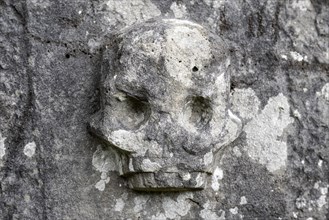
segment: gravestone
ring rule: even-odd
[[[134,0],[124,1],[114,0],[72,1],[56,0],[0,0],[0,219],[255,219],[328,219],[329,105],[329,6],[326,0],[256,1],[197,0],[180,1]]]

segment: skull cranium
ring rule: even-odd
[[[230,87],[229,68],[230,57],[226,46],[223,40],[208,33],[202,26],[189,21],[173,19],[163,19],[150,21],[128,28],[115,35],[103,53],[102,66],[101,110],[92,117],[90,124],[91,131],[120,153],[120,174],[128,177],[130,187],[137,190],[157,190],[161,191],[201,189],[205,187],[207,174],[212,172],[214,156],[218,150],[236,138],[241,128],[241,121],[229,111],[229,91]]]

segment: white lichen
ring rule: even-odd
[[[329,83],[326,83],[322,88],[320,91],[316,92],[317,105],[317,109],[319,110],[318,114],[319,118],[321,121],[322,122],[328,126],[329,126]],[[307,106],[309,110],[310,107],[311,106]]]
[[[182,175],[182,179],[185,181],[187,181],[191,179],[191,174],[189,173],[183,173]]]
[[[33,142],[35,141],[31,142],[25,145],[24,149],[23,151],[26,156],[30,158],[35,154],[36,146],[35,142]]]
[[[234,215],[238,214],[238,207],[235,207],[228,210]]]
[[[153,215],[151,216],[151,220],[167,220],[168,219],[165,215],[164,213],[159,212],[155,215]]]
[[[116,200],[116,204],[115,205],[114,210],[120,212],[122,211],[125,205],[125,203],[123,199],[121,198],[120,198]]]
[[[3,135],[0,133],[0,160],[4,158],[3,157],[5,156],[6,147],[5,149],[5,142],[6,138],[1,136]]]
[[[324,99],[329,102],[329,83],[327,83],[322,87],[321,92],[321,94]]]
[[[250,88],[246,88],[248,89],[235,89],[231,97],[232,106],[232,110],[237,113],[244,119],[251,119],[255,117],[258,114],[260,102],[254,91]]]
[[[217,9],[219,8],[223,5],[226,0],[204,0],[205,3],[209,6],[215,8],[213,9]]]
[[[106,173],[110,171],[117,171],[115,154],[110,148],[104,149],[100,146],[98,146],[96,151],[94,152],[92,160],[93,167],[98,171],[102,173]]]
[[[319,167],[322,167],[323,161],[324,160],[319,159],[318,164]]]
[[[106,172],[103,172],[101,175],[101,180],[100,180],[96,183],[95,188],[96,188],[100,191],[104,191],[106,184],[109,183],[110,179],[110,176],[109,178]]]
[[[292,212],[294,218],[298,218],[298,213],[296,212]]]
[[[110,179],[108,176],[108,172],[113,171],[117,171],[116,161],[115,152],[110,149],[104,149],[100,146],[98,146],[96,151],[94,152],[92,162],[94,168],[99,172],[101,172],[101,180],[100,180],[95,184],[95,188],[96,188],[100,191],[104,191],[106,184],[109,183]]]
[[[207,152],[209,153],[205,154],[203,160],[204,160],[204,164],[207,166],[211,164],[212,164],[213,160],[213,153],[211,152]]]
[[[310,0],[294,0],[296,1],[292,1],[292,8],[299,10],[303,12],[307,11],[308,10],[312,10],[313,8],[312,4]]]
[[[161,165],[155,162],[152,162],[151,160],[147,158],[148,159],[144,159],[142,162],[141,167],[144,172],[155,172],[161,169]]]
[[[240,199],[240,205],[244,205],[247,204],[247,200],[245,196],[242,196]]]
[[[196,183],[195,187],[199,187],[203,185],[204,183],[204,179],[201,173],[199,173],[196,178],[195,181],[196,179]]]
[[[218,167],[216,167],[212,176],[212,181],[211,186],[214,191],[218,191],[219,189],[219,185],[220,187],[219,181],[223,179],[223,170]]]
[[[162,207],[164,211],[164,216],[165,214],[166,218],[173,219],[179,219],[184,216],[187,215],[191,208],[191,204],[188,199],[191,198],[193,198],[193,194],[191,193],[182,193],[184,194],[180,194],[177,198],[176,201],[174,200],[169,197],[165,196],[162,203]]]
[[[221,216],[218,216],[215,208],[216,204],[214,203],[210,203],[208,200],[203,206],[203,208],[205,209],[201,210],[200,215],[202,218],[206,220],[211,219],[221,220],[225,220],[225,211],[219,210],[218,209],[218,213],[221,213]]]
[[[95,186],[95,188],[96,188],[100,191],[104,191],[105,187],[105,181],[103,180],[101,180],[97,182]]]
[[[149,198],[149,196],[145,196],[147,195],[143,196],[138,196],[134,198],[134,203],[135,205],[133,209],[136,214],[142,211],[145,207],[144,207]]]
[[[307,56],[305,56],[307,55],[303,56],[297,52],[293,51],[290,52],[290,57],[294,60],[299,62],[306,61],[307,61]]]
[[[178,4],[175,2],[171,5],[170,9],[173,11],[175,18],[183,18],[186,14],[186,6],[183,4]]]
[[[297,109],[295,109],[293,113],[293,114],[296,118],[301,119],[301,115]]]
[[[254,160],[261,164],[265,165],[270,172],[274,172],[286,167],[287,153],[287,146],[285,142],[280,138],[283,134],[284,130],[288,125],[294,121],[289,115],[290,107],[287,98],[281,93],[277,96],[269,99],[268,103],[259,115],[258,115],[251,121],[245,126],[245,131],[247,135],[247,145],[245,150],[250,157]]]
[[[295,202],[296,207],[301,210],[302,209],[306,207],[307,206],[307,202],[305,198],[303,197],[298,197]]]
[[[327,204],[326,197],[327,199],[328,189],[329,185],[328,184],[326,185],[319,181],[314,184],[314,189],[318,190],[320,193],[320,197],[316,200],[316,204],[317,204],[319,210],[321,210],[323,207],[324,206],[328,205]],[[323,186],[324,185],[326,186]]]
[[[283,54],[281,55],[280,55],[282,59],[287,60],[288,59],[287,55]]]
[[[242,156],[242,154],[238,147],[236,146],[234,147],[233,148],[233,152],[235,156],[240,157]]]

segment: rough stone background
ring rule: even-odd
[[[0,0],[0,198],[0,219],[256,219],[328,219],[329,149],[329,2],[325,0],[239,0],[235,1],[223,0],[123,0]],[[98,97],[100,49],[105,36],[115,30],[158,16],[184,18],[201,24],[215,33],[230,41],[235,55],[231,86],[232,108],[243,120],[244,129],[239,138],[227,148],[218,164],[206,190],[196,192],[176,193],[137,193],[127,188],[125,180],[119,176],[110,150],[101,146],[86,129],[88,118],[99,109],[99,95]]]

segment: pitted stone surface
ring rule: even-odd
[[[71,0],[0,0],[0,219],[228,219],[315,219],[324,220],[329,219],[328,206],[329,119],[328,114],[328,62],[329,6],[326,0],[255,1],[201,0],[176,1],[162,0],[97,0],[93,1]],[[189,20],[177,30],[175,24],[159,35],[155,29],[132,31],[128,38],[136,40],[134,53],[140,55],[122,64],[138,72],[121,77],[117,71],[117,81],[124,81],[132,85],[143,76],[145,64],[136,69],[136,65],[147,57],[158,60],[163,69],[182,72],[171,72],[170,76],[176,79],[171,85],[176,94],[170,103],[164,103],[164,117],[151,130],[155,134],[145,138],[137,132],[127,138],[124,132],[113,133],[121,147],[135,140],[139,145],[126,147],[118,152],[90,133],[86,127],[90,118],[100,111],[103,78],[102,77],[104,46],[108,46],[107,51],[115,48],[116,43],[111,44],[123,28],[135,27],[150,19],[157,20],[162,19]],[[195,136],[201,130],[193,125],[209,120],[209,113],[202,117],[197,117],[203,102],[197,99],[187,105],[183,113],[175,103],[191,92],[183,89],[194,87],[194,82],[199,82],[200,86],[219,93],[222,87],[231,95],[228,106],[233,114],[238,116],[244,126],[240,136],[232,143],[229,135],[223,137],[218,156],[212,153],[198,154],[200,147],[186,149],[198,156],[200,160],[190,162],[212,168],[213,173],[208,172],[205,183],[196,172],[178,172],[177,166],[168,167],[168,173],[177,174],[178,182],[159,173],[158,179],[179,185],[183,182],[194,186],[198,184],[203,190],[184,192],[137,192],[129,189],[129,178],[119,176],[133,171],[138,184],[151,184],[136,173],[143,170],[162,170],[168,163],[177,164],[177,154],[165,150],[155,139],[161,139],[156,129],[166,126],[166,122],[176,117],[179,126]],[[224,40],[230,53],[230,85],[212,89],[195,77],[207,68],[199,64],[207,63],[210,51],[216,51],[202,31],[198,33],[199,26]],[[140,96],[127,96],[122,90],[113,94],[117,101],[115,113],[125,131],[132,131],[141,128],[152,115],[150,105],[141,105],[146,115],[127,111],[127,100],[134,105]],[[220,85],[227,79],[217,71],[212,80],[205,80],[209,84]],[[124,156],[141,147],[146,146],[134,160]],[[168,87],[160,83],[152,88],[165,95]],[[224,129],[226,134],[237,128],[233,119]],[[192,53],[182,53],[184,47],[193,44]],[[157,81],[151,78],[143,83],[149,87]],[[167,134],[174,135],[183,130],[169,129]],[[158,155],[166,155],[166,163],[156,159]],[[114,54],[108,54],[108,60],[113,60],[118,56]],[[183,57],[185,62],[180,63],[175,57]],[[213,129],[212,135],[218,134],[221,129]],[[158,66],[154,65],[149,71],[156,71]],[[184,43],[178,51],[177,43]],[[175,108],[174,114],[165,114]],[[185,34],[186,39],[178,37]]]

